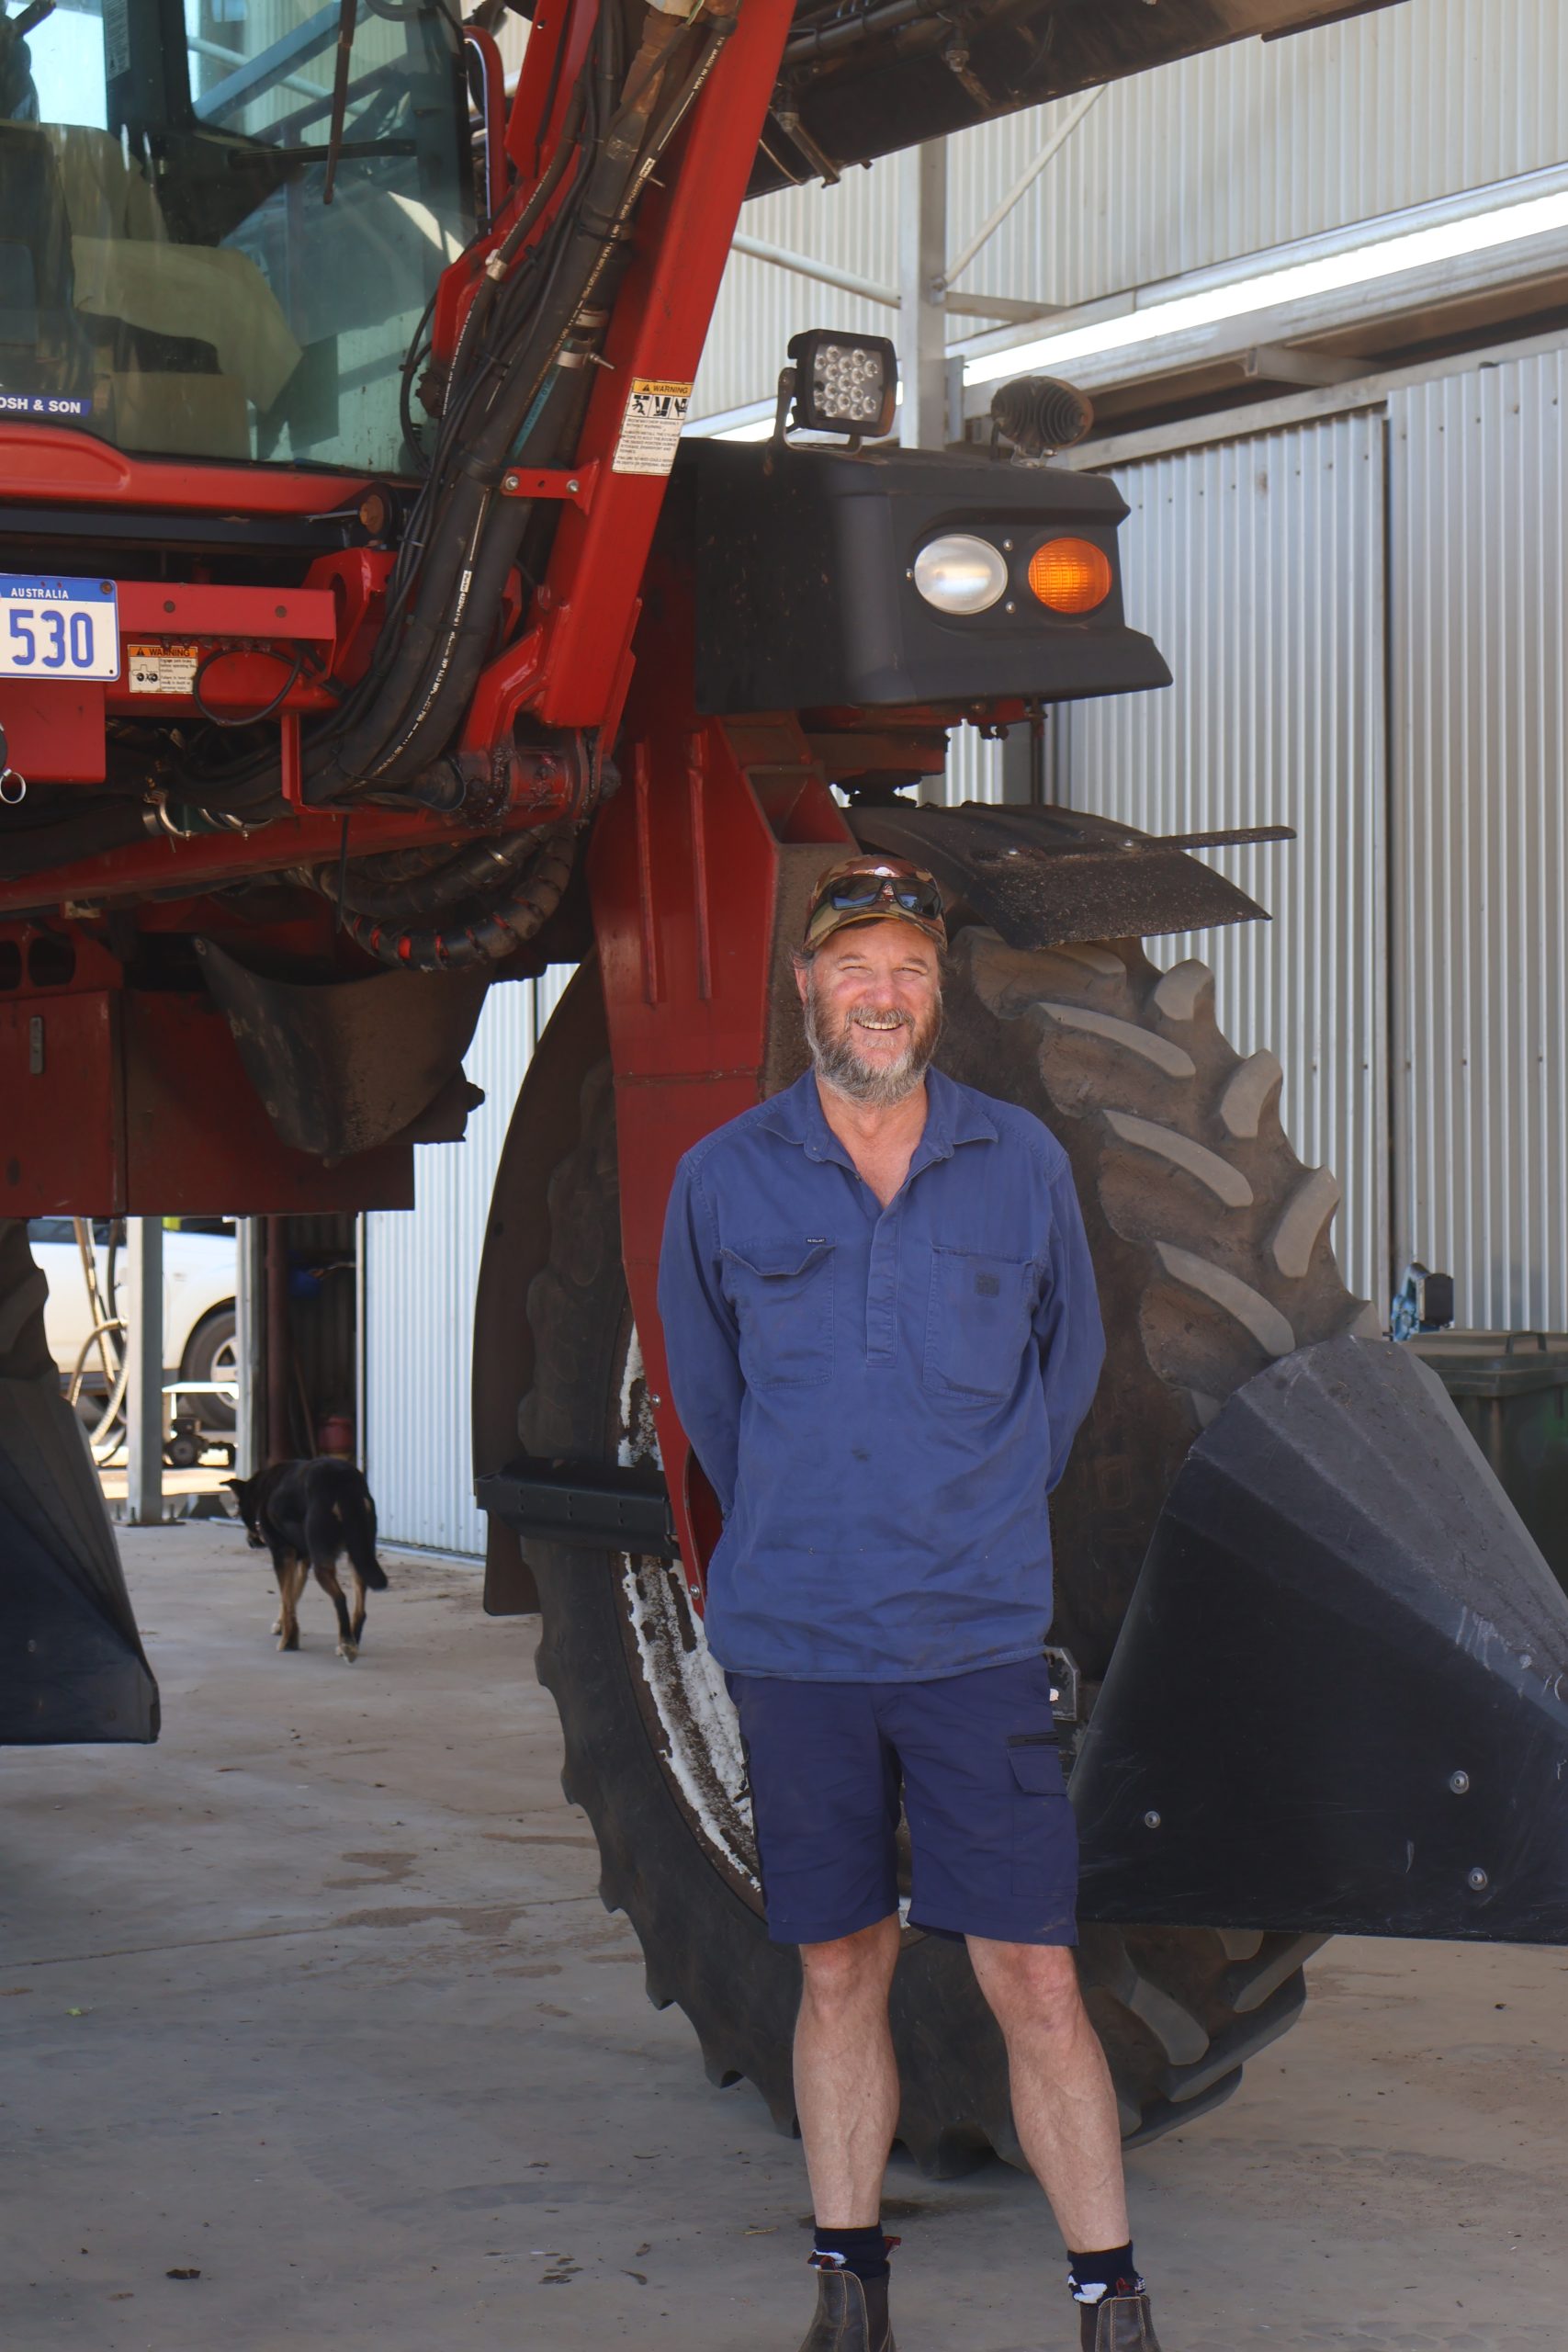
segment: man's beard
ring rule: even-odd
[[[854,1043],[853,1023],[857,1015],[868,1012],[882,1017],[884,1010],[863,1003],[849,1007],[834,1036],[824,1034],[824,1015],[814,975],[808,980],[804,1010],[806,1040],[817,1077],[852,1101],[868,1107],[890,1107],[910,1097],[922,1083],[941,1033],[942,1013],[940,993],[924,1023],[918,1026],[908,1013],[899,1016],[904,1025],[905,1049],[893,1063],[873,1065],[863,1058]]]

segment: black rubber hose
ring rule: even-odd
[[[466,967],[503,957],[537,933],[557,909],[572,871],[576,841],[571,827],[554,827],[537,836],[537,854],[520,883],[499,900],[466,910],[446,925],[397,929],[349,911],[344,915],[344,927],[367,953],[395,968],[431,970]]]
[[[463,561],[446,594],[432,594],[433,583],[422,581],[400,654],[400,670],[419,663],[419,684],[401,707],[394,740],[387,741],[382,701],[317,770],[310,798],[320,801],[353,788],[405,783],[444,748],[457,707],[468,703],[489,641],[494,603],[513,562],[530,513],[525,501],[502,519],[493,511],[500,502],[484,477],[519,457],[525,462],[557,454],[560,428],[545,409],[519,452],[515,445],[580,313],[592,304],[613,264],[617,277],[629,258],[626,229],[648,174],[711,69],[730,26],[725,20],[710,35],[696,68],[649,140],[648,128],[657,103],[660,76],[645,71],[634,104],[623,107],[591,162],[571,233],[552,272],[553,288],[531,341],[537,358],[507,387],[466,455],[471,476],[456,492]]]
[[[540,854],[541,834],[526,832],[506,835],[491,835],[467,846],[425,874],[397,878],[370,876],[350,862],[342,900],[345,912],[379,922],[417,920],[464,899],[486,898]],[[336,865],[315,869],[314,886],[335,902],[339,897]]]

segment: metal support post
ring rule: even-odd
[[[127,1523],[139,1526],[163,1523],[164,1399],[164,1233],[158,1217],[141,1216],[128,1219],[129,1329],[126,1340],[129,1367],[126,1404],[128,1455]]]
[[[898,339],[902,397],[900,440],[905,447],[942,448],[947,437],[946,307],[945,291],[947,175],[945,141],[934,141],[905,152],[898,159],[901,180]]]
[[[289,1262],[287,1218],[274,1215],[266,1219],[265,1425],[267,1463],[279,1463],[291,1459],[289,1386],[291,1363],[288,1281]]]
[[[236,1347],[239,1394],[236,1405],[236,1475],[249,1478],[267,1463],[265,1429],[265,1227],[261,1217],[247,1217],[237,1221],[237,1313]]]

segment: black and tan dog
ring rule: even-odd
[[[376,1556],[376,1510],[365,1476],[353,1464],[330,1456],[274,1465],[247,1479],[224,1482],[236,1493],[252,1547],[270,1549],[281,1598],[280,1615],[273,1630],[280,1635],[280,1651],[299,1648],[298,1603],[310,1571],[333,1602],[340,1626],[336,1655],[348,1661],[355,1660],[365,1622],[367,1590],[384,1590],[389,1581]],[[355,1596],[352,1615],[337,1577],[336,1562],[345,1552],[351,1567]]]

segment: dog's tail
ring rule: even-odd
[[[376,1555],[376,1522],[374,1504],[367,1493],[352,1496],[338,1495],[335,1506],[338,1520],[343,1531],[344,1546],[364,1587],[377,1592],[388,1589],[388,1578]]]

